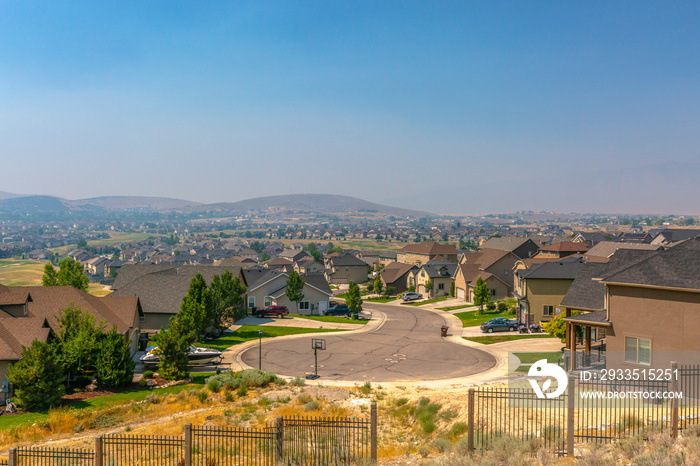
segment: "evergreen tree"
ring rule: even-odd
[[[59,405],[66,389],[63,384],[65,380],[64,369],[57,356],[53,347],[45,342],[34,340],[29,348],[23,348],[20,360],[9,368],[6,373],[7,380],[14,386],[14,401],[24,408],[31,410],[42,410]]]
[[[349,284],[349,289],[347,293],[346,303],[348,307],[349,313],[353,315],[356,320],[359,314],[362,310],[362,302],[360,290],[358,285],[351,280]]]
[[[100,343],[95,370],[97,382],[100,387],[109,388],[117,387],[132,382],[135,364],[131,357],[130,342],[117,332],[115,327],[103,336]]]
[[[299,311],[299,302],[303,300],[304,296],[303,289],[305,281],[298,272],[292,271],[289,275],[286,285],[286,295],[289,300],[296,303],[297,311],[297,315]]]
[[[200,306],[186,306],[191,311],[197,335],[203,333],[213,324],[215,316],[215,312],[211,294],[202,275],[199,272],[191,281],[188,292],[183,299],[181,310],[185,308],[185,301],[188,297]]]
[[[198,306],[191,298],[183,303],[183,307],[179,313],[172,317],[167,330],[162,330],[152,338],[158,347],[157,351],[160,359],[159,366],[159,375],[164,378],[170,380],[182,379],[188,376],[189,352],[189,347],[195,340],[197,336],[194,330],[193,312],[185,307],[185,303],[188,306]]]

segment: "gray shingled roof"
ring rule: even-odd
[[[563,279],[574,280],[582,269],[584,264],[583,259],[580,259],[572,261],[566,261],[562,260],[555,262],[549,262],[535,265],[528,269],[518,271],[518,275],[522,278],[529,279]]]
[[[606,276],[603,281],[611,283],[623,283],[644,286],[654,286],[700,290],[700,236],[683,242],[671,248],[653,253],[648,257],[612,274]]]

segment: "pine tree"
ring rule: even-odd
[[[189,352],[189,347],[195,340],[197,335],[194,329],[193,312],[187,310],[183,301],[183,307],[180,312],[170,319],[170,323],[167,330],[162,330],[157,334],[153,338],[158,347],[159,363],[159,375],[164,378],[170,380],[182,379],[188,376]],[[187,306],[193,306],[197,305],[191,298],[187,300]]]
[[[200,306],[187,306],[193,312],[192,317],[197,335],[204,333],[214,322],[215,311],[211,294],[202,275],[198,273],[192,279],[187,293],[183,299],[182,310],[185,306],[185,299],[189,298]]]
[[[377,275],[374,281],[374,285],[373,288],[375,293],[381,293],[383,286],[380,275]]]
[[[58,358],[68,374],[69,382],[71,377],[94,369],[96,365],[96,358],[99,348],[99,340],[104,328],[103,324],[96,324],[94,316],[88,313],[83,313],[80,308],[70,304],[69,308],[59,309],[56,346]]]
[[[97,356],[96,373],[97,382],[100,387],[109,388],[117,387],[132,382],[135,364],[131,357],[129,341],[117,332],[113,326],[112,330],[104,335],[100,342],[99,352]]]
[[[238,276],[234,277],[231,271],[227,270],[220,276],[215,274],[209,287],[214,310],[214,324],[219,327],[223,325],[225,321],[231,319],[235,321],[243,316],[244,295],[247,289],[241,282]]]
[[[52,345],[35,339],[31,346],[23,349],[20,360],[8,369],[6,373],[7,380],[14,386],[14,401],[19,405],[30,410],[42,410],[59,405],[66,389],[63,384],[65,380],[64,369],[58,358]]]

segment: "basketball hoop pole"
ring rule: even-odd
[[[315,364],[315,377],[318,378],[318,369],[317,354],[318,348],[316,347],[314,348]]]

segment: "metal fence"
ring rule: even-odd
[[[279,417],[275,423],[259,428],[211,427],[186,425],[182,436],[159,436],[120,434],[110,434],[96,438],[94,450],[86,450],[62,448],[18,448],[10,450],[8,461],[0,460],[0,465],[21,466],[204,466],[262,465],[349,464],[370,460],[376,462],[377,454],[377,406],[372,403],[370,419],[346,418]]]
[[[95,451],[84,449],[54,448],[35,447],[23,447],[10,450],[7,464],[11,466],[91,466],[95,465]]]
[[[277,428],[284,446],[282,454],[282,459],[285,464],[303,465],[312,464],[342,464],[357,463],[363,458],[376,457],[376,450],[373,457],[371,450],[373,444],[370,440],[372,435],[372,420],[349,418],[342,419],[332,418],[317,418],[296,417],[292,418],[279,418]],[[373,420],[375,415],[377,410],[373,410]]]
[[[678,366],[672,363],[671,372],[677,370],[678,377],[667,381],[637,380],[617,381],[583,380],[571,373],[566,392],[554,399],[539,399],[533,391],[526,388],[502,387],[485,387],[469,390],[468,405],[468,444],[470,449],[487,448],[499,437],[512,437],[524,440],[535,440],[543,446],[561,454],[573,454],[574,442],[606,443],[651,429],[665,431],[674,438],[678,436],[678,431],[700,423],[700,365]],[[646,397],[643,393],[682,392],[682,398]]]

